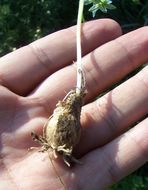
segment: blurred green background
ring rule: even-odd
[[[73,25],[76,23],[77,10],[78,6],[78,0],[25,0],[0,0],[0,56],[1,56],[17,48],[27,44],[34,40],[60,29]],[[102,12],[98,12],[95,18],[108,17],[112,18],[119,22],[125,32],[129,31],[142,26],[148,24],[148,0],[142,0],[144,1],[136,0],[114,0],[113,3],[117,8],[116,10],[108,11],[108,14],[103,14]],[[85,20],[89,20],[92,19],[91,14],[88,10],[90,6],[86,6],[84,13]]]
[[[78,0],[28,0],[16,0],[18,1],[10,0],[0,0],[0,56],[12,51],[33,41],[57,30],[76,24],[78,3]],[[114,0],[113,3],[117,8],[116,10],[108,11],[107,15],[101,12],[97,12],[95,19],[98,18],[107,17],[112,18],[117,21],[121,25],[125,34],[127,32],[148,24],[148,0]],[[135,172],[127,177],[117,184],[107,190],[148,190],[148,165],[145,165]],[[92,20],[91,14],[88,10],[90,6],[85,6],[84,16],[85,20]]]

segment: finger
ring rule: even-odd
[[[120,37],[115,40],[105,44],[97,49],[91,53],[85,56],[83,60],[83,67],[85,72],[86,82],[86,87],[88,92],[87,97],[86,95],[87,100],[91,100],[100,93],[117,82],[122,79],[130,72],[148,60],[148,27],[144,27]],[[62,69],[55,73],[50,77],[42,83],[36,91],[35,90],[34,96],[44,100],[47,104],[50,110],[53,110],[56,102],[60,99],[62,99],[68,91],[75,87],[76,81],[76,69],[75,65],[71,65]]]
[[[29,93],[33,89],[44,79],[51,74],[57,70],[67,65],[72,63],[76,56],[76,28],[75,26],[52,34],[34,42],[31,44],[7,55],[1,58],[0,63],[0,78],[1,84],[7,87],[14,92],[21,95],[25,95]],[[83,31],[82,39],[83,53],[84,55],[104,43],[115,38],[121,34],[121,30],[117,23],[111,20],[107,19],[101,19],[103,20],[98,20],[90,22],[84,24]]]
[[[148,85],[147,87],[148,81],[148,67],[143,68],[139,73],[110,92],[94,102],[84,106],[82,113],[82,121],[83,131],[81,140],[78,146],[77,151],[83,154],[99,146],[101,146],[109,142],[124,131],[130,126],[148,114]]]
[[[147,128],[148,124],[148,118],[140,123],[135,127],[131,130],[116,139],[110,143],[101,148],[99,148],[91,152],[82,158],[83,163],[82,167],[76,166],[74,176],[75,181],[78,181],[80,189],[84,189],[83,186],[87,190],[102,190],[111,185],[117,182],[124,177],[140,167],[141,166],[148,161],[148,132]]]

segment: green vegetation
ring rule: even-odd
[[[123,179],[122,181],[114,185],[110,188],[106,189],[109,190],[148,190],[148,165],[147,165],[143,166],[143,167],[132,174]]]
[[[78,4],[78,0],[58,0],[58,4],[56,0],[21,0],[16,1],[12,0],[0,0],[0,55],[3,55],[11,51],[16,48],[23,46],[34,40],[46,35],[57,30],[76,24],[76,19]],[[108,10],[107,14],[100,11],[95,12],[95,19],[98,18],[107,17],[112,18],[121,24],[125,32],[129,31],[144,25],[148,24],[148,0],[139,1],[141,0],[114,0],[113,3],[117,8],[114,10]],[[85,8],[84,15],[85,20],[89,20],[92,19],[92,13],[88,11],[92,6],[92,4],[88,4]],[[98,0],[89,0],[91,2]]]
[[[113,0],[113,5],[117,8],[114,10],[108,10],[108,14],[104,13],[98,11],[95,18],[109,17],[117,21],[122,27],[125,33],[126,32],[138,28],[144,25],[148,25],[148,1],[146,0],[141,1],[139,0]],[[98,0],[94,0],[92,1],[96,1]]]
[[[0,0],[0,56],[1,56],[15,49],[25,45],[39,38],[57,30],[76,24],[78,3],[78,0],[58,0],[58,4],[56,0],[16,0],[18,1],[10,0]],[[104,12],[94,10],[95,18],[100,18],[107,17],[112,18],[121,24],[124,32],[127,32],[140,27],[144,25],[148,25],[148,0],[114,0],[113,3],[117,8],[114,10],[108,10],[107,14],[103,13]],[[145,165],[135,172],[121,181],[121,182],[108,189],[109,190],[148,190],[148,165]],[[88,4],[85,8],[84,15],[85,20],[89,20],[92,19],[92,10],[90,9],[92,5],[88,0]]]
[[[23,46],[39,38],[62,28],[67,27],[76,23],[76,17],[77,13],[78,1],[74,2],[71,0],[66,1],[60,0],[56,1],[56,0],[18,0],[17,1],[11,0],[0,0],[0,55],[3,55],[11,51],[16,48]]]
[[[107,13],[107,10],[114,10],[116,7],[113,5],[111,0],[85,0],[85,5],[93,4],[92,5],[92,7],[90,7],[89,11],[92,12],[92,16],[95,17],[97,11],[99,10],[105,13]]]

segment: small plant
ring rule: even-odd
[[[65,97],[63,100],[59,101],[58,102],[54,111],[52,115],[48,120],[43,129],[43,136],[39,136],[33,132],[31,133],[33,140],[38,141],[42,146],[42,152],[46,151],[50,148],[52,148],[56,155],[58,156],[59,154],[63,156],[63,159],[66,165],[70,167],[73,162],[78,163],[80,162],[77,159],[72,156],[73,149],[74,147],[79,141],[81,133],[80,116],[81,112],[81,108],[83,104],[83,99],[85,95],[85,84],[84,77],[81,60],[82,55],[81,54],[81,20],[83,12],[84,0],[80,0],[78,15],[77,28],[77,84],[75,89],[70,91]]]
[[[92,12],[92,16],[95,17],[97,11],[100,10],[105,13],[107,13],[107,9],[112,10],[116,8],[112,3],[112,1],[110,0],[85,0],[85,5],[93,4],[92,7],[90,7],[89,11]]]
[[[81,110],[83,103],[83,99],[85,95],[85,82],[83,70],[82,65],[82,61],[81,38],[81,32],[82,28],[81,24],[84,4],[84,0],[80,0],[79,5],[77,21],[77,36],[76,40],[77,44],[77,81],[76,88],[68,93],[62,101],[58,101],[51,117],[49,117],[48,121],[43,128],[43,136],[39,136],[33,132],[31,133],[33,140],[38,141],[42,146],[41,152],[44,152],[51,148],[54,152],[55,157],[62,156],[65,164],[69,167],[74,163],[82,164],[82,163],[73,156],[73,149],[79,141],[81,134],[81,127],[80,120]],[[96,1],[90,0],[86,0],[85,4],[93,3],[93,7],[89,10],[92,11],[94,17],[97,10],[101,10],[105,12],[107,11],[107,8],[113,8],[113,5],[111,5],[111,1],[104,0]],[[61,178],[55,168],[51,158],[50,159],[52,164],[58,177],[64,188],[66,190],[66,188]]]

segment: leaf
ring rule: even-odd
[[[86,5],[88,5],[92,3],[92,1],[90,0],[85,0],[84,3]]]
[[[112,10],[116,9],[116,6],[112,5],[114,4],[110,4],[106,6],[107,9]]]
[[[94,18],[96,14],[96,12],[100,9],[98,5],[99,4],[94,4],[89,10],[91,13],[92,11],[92,17]]]

